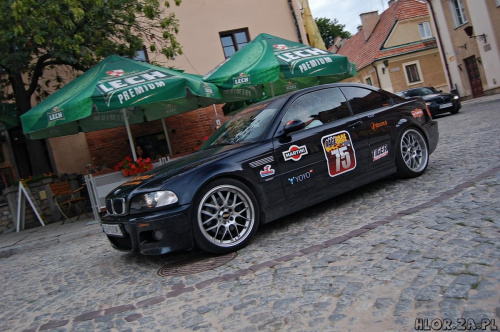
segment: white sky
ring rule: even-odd
[[[325,17],[331,20],[337,19],[339,23],[345,25],[344,30],[348,31],[353,35],[357,32],[357,28],[361,23],[359,15],[362,13],[374,11],[378,10],[380,15],[384,10],[388,8],[388,0],[309,0],[309,5],[314,18],[320,18]]]

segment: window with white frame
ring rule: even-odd
[[[422,22],[418,24],[420,33],[422,39],[427,39],[432,38],[432,34],[429,22]]]
[[[465,11],[465,8],[463,0],[451,0],[451,5],[456,27],[458,27],[467,23],[467,19]]]
[[[411,85],[423,82],[422,78],[422,74],[420,66],[419,61],[414,61],[412,62],[405,63],[404,62],[403,67],[405,70],[405,77],[408,85]]]

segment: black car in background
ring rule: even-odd
[[[451,93],[445,93],[440,90],[438,92],[435,88],[422,87],[418,87],[398,92],[395,94],[409,98],[410,97],[421,97],[425,100],[430,111],[433,116],[440,114],[449,112],[452,114],[458,113],[461,107],[460,99],[458,95]]]
[[[417,177],[426,170],[430,155],[436,148],[439,136],[437,122],[433,121],[422,99],[406,99],[370,86],[358,84],[328,84],[302,90],[254,104],[244,109],[221,127],[194,153],[171,161],[123,184],[107,195],[106,202],[108,214],[102,221],[103,230],[114,248],[151,255],[198,247],[206,251],[220,254],[235,251],[247,245],[259,225],[290,214],[368,183],[395,173],[402,177]]]

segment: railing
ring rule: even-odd
[[[100,221],[100,213],[105,212],[105,197],[115,188],[129,180],[129,178],[124,177],[121,171],[119,172],[114,172],[96,176],[90,174],[85,176],[85,179],[92,208],[95,220]],[[170,158],[166,157],[164,158],[160,158],[158,162],[153,163],[153,169],[168,162]]]

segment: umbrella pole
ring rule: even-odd
[[[271,82],[270,84],[271,94],[273,98],[275,96],[274,89],[274,82]]]
[[[128,121],[128,117],[126,111],[126,109],[122,109],[122,112],[123,114],[126,127],[129,140],[132,153],[133,159],[135,162],[137,159],[137,157],[134,143],[133,138],[131,132],[130,125]]]
[[[163,117],[161,120],[163,128],[165,134],[165,138],[167,143],[169,154],[170,155],[172,155],[172,152],[169,140],[168,133],[166,125],[165,120]]]

